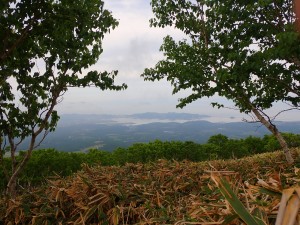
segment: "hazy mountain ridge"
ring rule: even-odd
[[[55,132],[49,134],[39,148],[55,148],[62,151],[77,151],[92,148],[97,148],[110,151],[118,147],[127,147],[138,142],[149,142],[157,139],[164,140],[194,141],[200,143],[205,143],[209,137],[220,133],[232,138],[240,139],[249,136],[262,136],[269,133],[266,128],[257,123],[234,122],[228,123],[213,123],[200,119],[209,118],[209,116],[183,113],[142,113],[144,114],[122,115],[78,115],[74,114],[68,115],[63,115]],[[300,122],[277,122],[279,129],[283,132],[300,133]],[[27,145],[23,145],[22,148],[25,149]]]
[[[171,113],[173,112],[166,113],[162,113],[148,112],[146,113],[142,113],[129,115],[130,118],[143,119],[151,119],[170,120],[196,120],[203,119],[209,117],[208,115],[193,114],[187,113]]]
[[[116,124],[114,123],[123,124],[138,124],[142,122],[139,120],[148,120],[142,123],[150,123],[154,121],[162,121],[160,122],[167,121],[187,121],[202,120],[209,117],[208,115],[193,114],[185,113],[162,113],[148,112],[146,113],[141,113],[126,115],[120,115],[98,114],[89,114],[85,115],[79,114],[66,114],[61,116],[61,120],[59,122],[58,127],[80,124]]]

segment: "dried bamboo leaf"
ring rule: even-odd
[[[298,214],[300,204],[300,200],[298,195],[294,194],[290,199],[288,202],[284,215],[283,222],[282,220],[282,225],[294,225],[296,220],[297,212]]]
[[[97,211],[98,207],[97,205],[95,206],[94,206],[90,208],[84,213],[83,217],[83,221],[86,222],[88,221],[93,214]]]
[[[109,218],[110,220],[110,224],[114,225],[118,225],[119,223],[120,216],[120,212],[119,208],[115,207],[111,209],[108,212]]]
[[[280,205],[275,225],[282,225],[282,223],[284,219],[285,211],[286,211],[287,203],[293,194],[294,192],[294,188],[291,188],[283,190],[282,195],[281,202],[280,200]]]
[[[6,203],[5,211],[1,212],[4,207],[0,208],[0,218],[5,217],[4,224],[14,224],[16,216],[24,224],[31,224],[33,219],[40,224],[49,224],[52,219],[64,224],[80,224],[93,222],[95,224],[116,224],[118,219],[118,224],[151,224],[156,225],[167,224],[219,224],[223,222],[228,215],[234,213],[228,201],[223,198],[215,184],[204,171],[208,171],[213,168],[217,171],[213,174],[221,173],[230,184],[234,194],[238,196],[243,205],[247,206],[248,211],[253,214],[259,206],[258,216],[262,210],[267,213],[259,217],[266,218],[275,218],[278,208],[282,190],[280,185],[289,186],[294,186],[298,184],[299,172],[294,168],[270,159],[270,154],[239,160],[219,161],[197,163],[187,162],[172,162],[164,160],[147,164],[130,164],[120,167],[90,167],[75,174],[69,178],[58,178],[54,181],[49,182],[49,186],[39,190],[40,194],[32,194],[29,198],[22,194],[15,202]],[[261,180],[265,182],[263,187],[255,183],[257,174]],[[295,187],[293,195],[300,194]],[[97,206],[97,212],[88,211]],[[247,180],[248,184],[243,185],[242,180]],[[232,224],[236,224],[242,221],[233,221]],[[120,211],[114,213],[112,209]],[[29,208],[26,213],[27,204]]]

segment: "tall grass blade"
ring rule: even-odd
[[[267,225],[263,221],[259,219],[252,216],[240,201],[237,196],[232,190],[228,182],[220,177],[216,175],[212,174],[212,178],[217,185],[222,194],[229,203],[238,216],[247,224],[250,225]]]

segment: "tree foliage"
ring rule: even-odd
[[[299,96],[300,51],[300,38],[294,26],[295,18],[293,11],[293,4],[292,0],[260,1],[247,1],[235,0],[215,1],[199,0],[195,1],[167,0],[152,0],[152,6],[155,17],[149,21],[153,27],[174,26],[184,32],[186,39],[178,41],[169,36],[165,37],[160,50],[164,53],[165,59],[158,62],[154,68],[146,69],[142,76],[147,80],[159,80],[165,78],[170,81],[173,86],[173,94],[185,89],[191,90],[191,94],[179,100],[178,107],[183,107],[199,98],[217,95],[232,100],[237,108],[243,113],[251,113],[275,135],[284,147],[286,144],[275,126],[264,110],[272,107],[274,102],[283,101],[295,107],[299,107],[300,100]],[[223,105],[217,102],[212,105],[222,107]],[[288,153],[286,146],[284,152]],[[292,160],[289,155],[287,160]]]
[[[62,95],[71,87],[88,87],[93,86],[103,90],[123,90],[127,85],[115,85],[114,81],[117,71],[108,72],[88,71],[89,67],[96,63],[102,51],[102,42],[104,34],[115,28],[118,24],[117,20],[113,18],[110,11],[104,8],[104,2],[97,0],[86,1],[82,0],[77,1],[63,0],[54,1],[50,0],[42,1],[18,1],[11,0],[0,3],[0,37],[1,41],[0,48],[0,144],[3,156],[8,145],[12,162],[12,170],[11,181],[8,185],[12,191],[17,176],[29,159],[32,151],[44,138],[47,133],[54,130],[59,118],[54,108],[62,99]],[[15,154],[20,143],[29,136],[31,140],[28,151],[20,162],[16,161]]]

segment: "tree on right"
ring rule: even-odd
[[[152,0],[151,5],[155,17],[150,20],[151,26],[156,27],[172,26],[184,32],[186,39],[178,41],[170,36],[165,37],[160,49],[164,54],[164,59],[160,61],[152,68],[146,68],[141,76],[150,81],[166,79],[171,82],[174,94],[186,89],[190,90],[190,94],[184,98],[179,99],[178,107],[183,107],[192,102],[203,97],[221,96],[233,101],[235,105],[241,112],[253,115],[254,119],[264,125],[276,137],[283,149],[288,163],[293,163],[293,159],[286,142],[274,123],[271,117],[266,114],[265,110],[271,108],[274,103],[279,101],[287,103],[291,108],[299,109],[300,98],[299,97],[300,89],[299,85],[300,77],[300,38],[296,28],[296,17],[294,11],[294,4],[292,0],[225,0],[221,1],[201,0]],[[218,107],[225,107],[216,102],[211,105]]]

